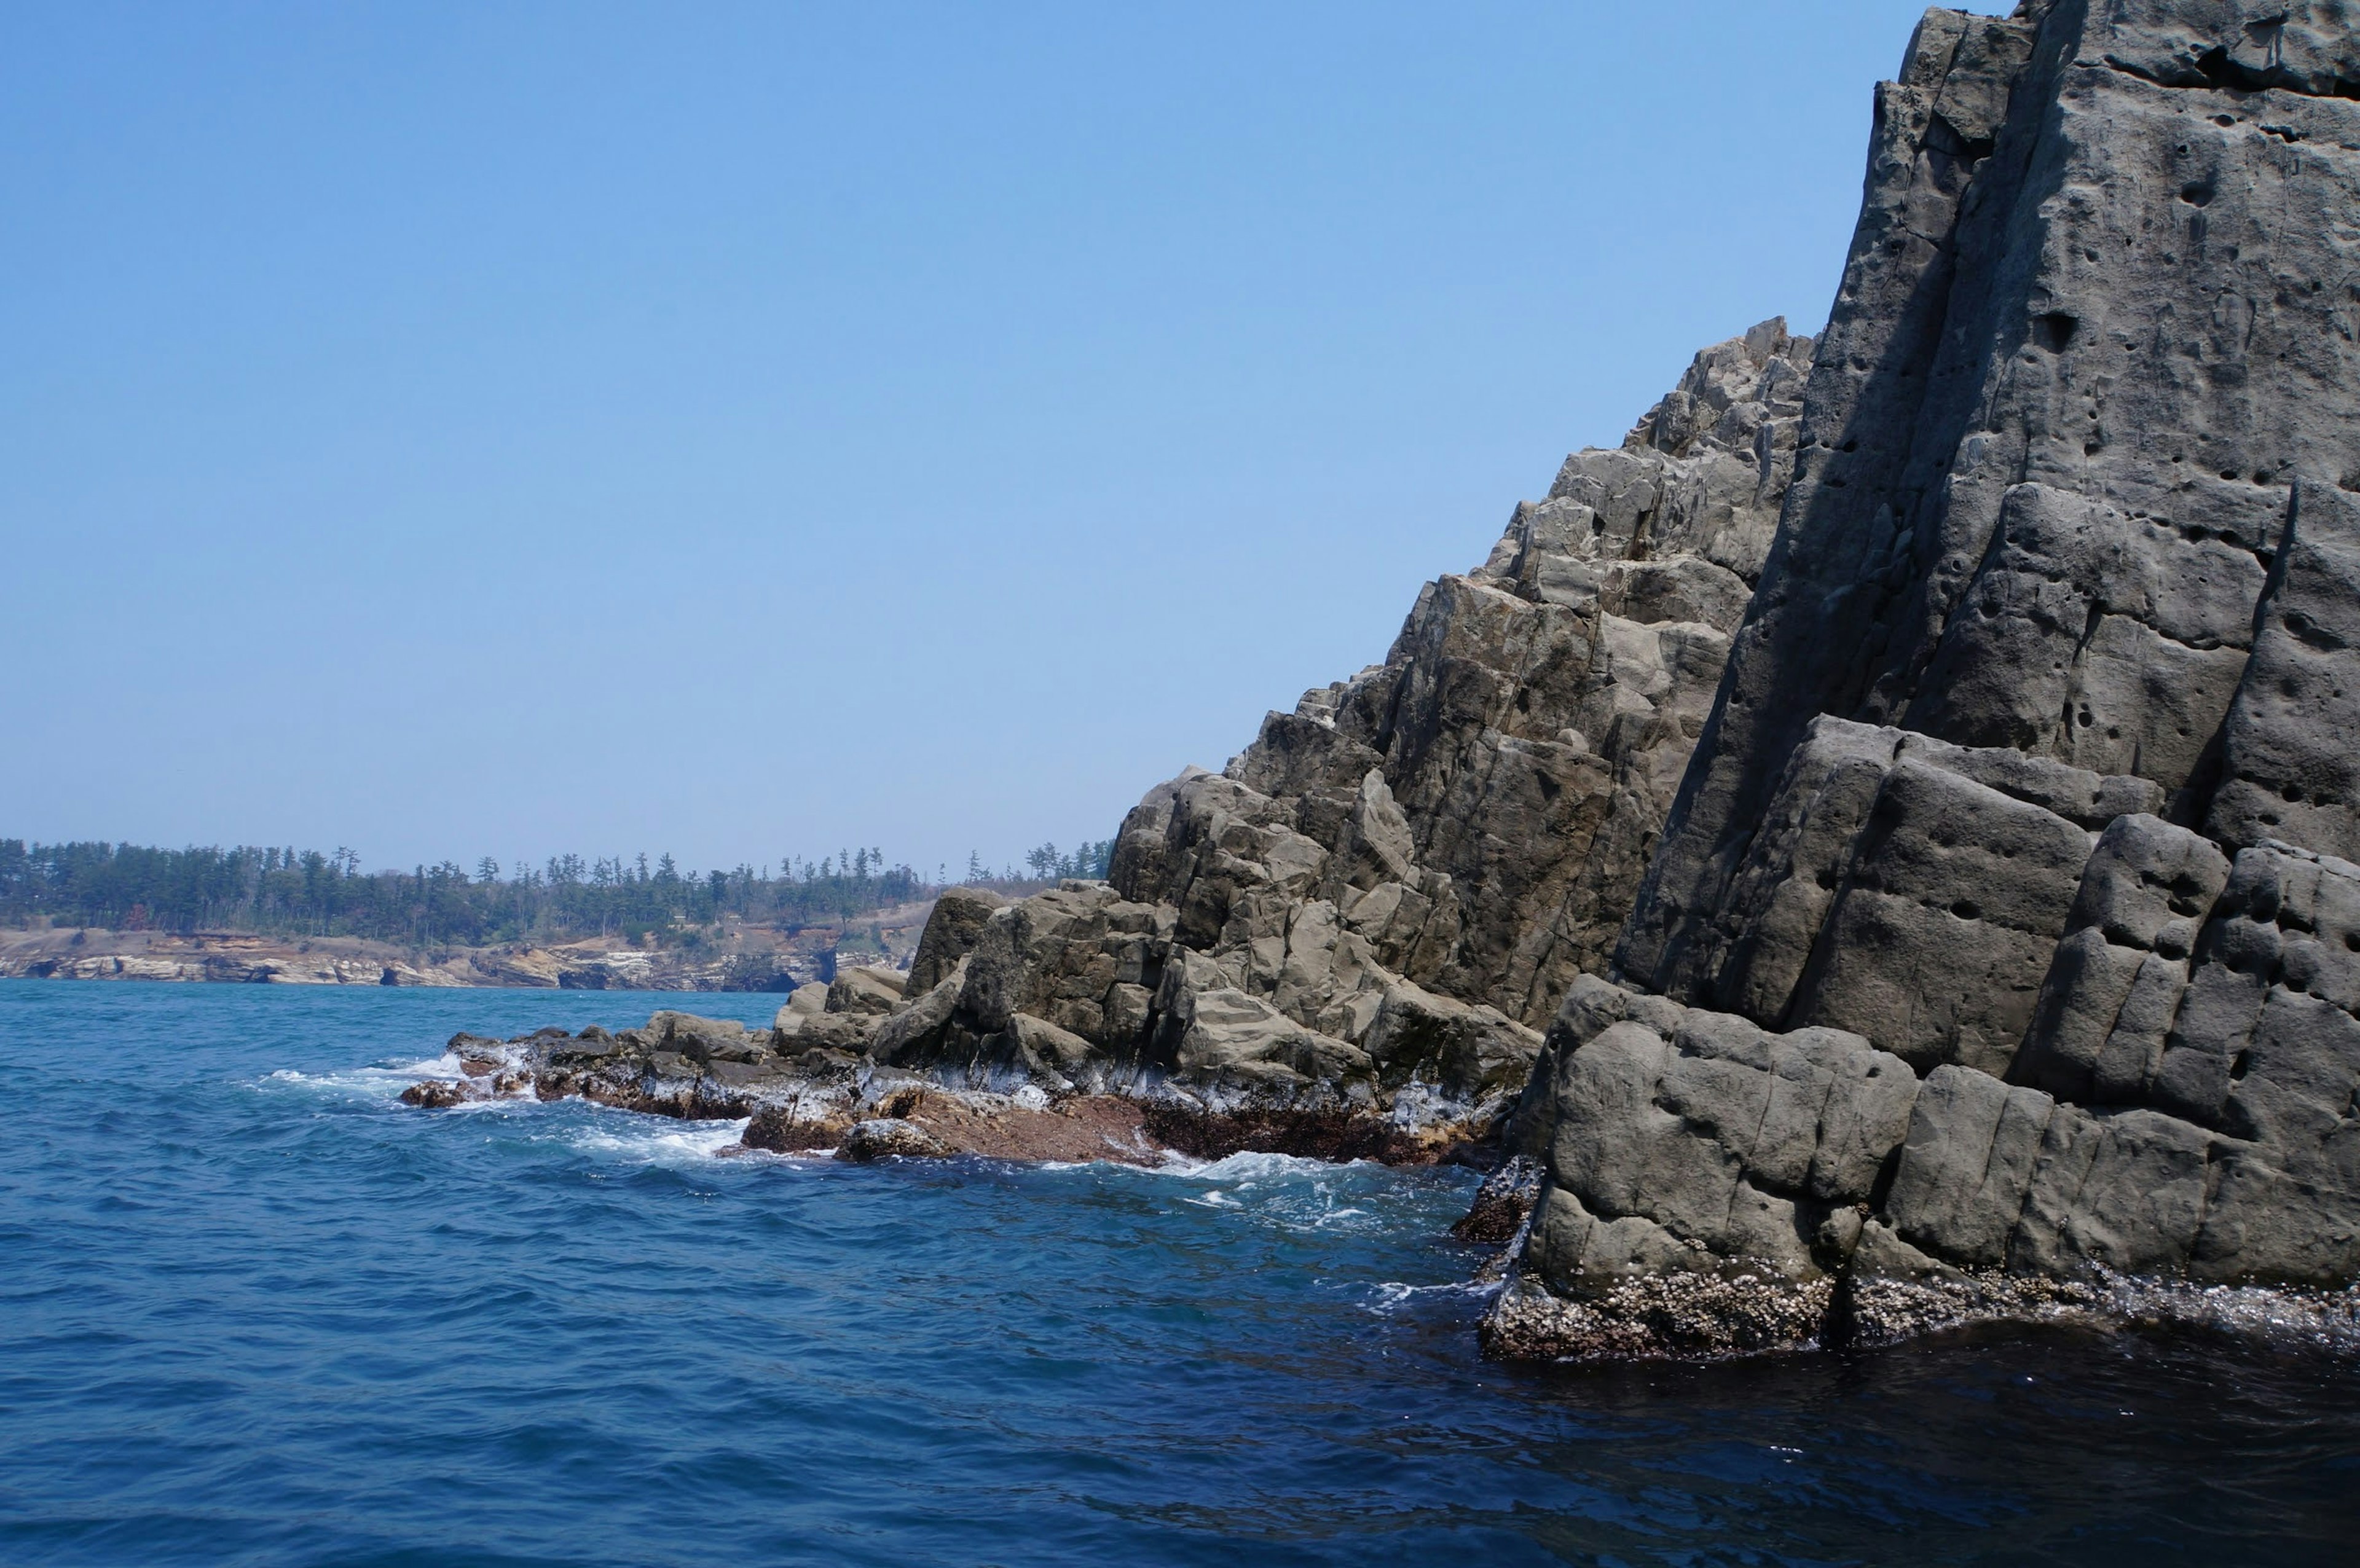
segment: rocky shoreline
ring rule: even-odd
[[[1874,1342],[1994,1320],[2265,1324],[2352,1344],[2360,1238],[2360,325],[2348,217],[2360,204],[2360,32],[2327,5],[2027,0],[2005,18],[1930,10],[1878,92],[1862,213],[1827,330],[1814,342],[1773,321],[1707,351],[1616,450],[1575,452],[1478,568],[1426,585],[1384,663],[1306,695],[1218,775],[1194,769],[1151,791],[1122,824],[1107,882],[1070,882],[1015,903],[945,894],[901,981],[853,972],[794,1000],[760,1040],[675,1015],[614,1040],[519,1042],[474,1079],[656,1108],[729,1103],[774,1139],[896,1155],[1024,1146],[1082,1147],[1287,1148],[1333,1158],[1506,1160],[1464,1225],[1508,1248],[1482,1340],[1502,1356],[1715,1356]]]
[[[614,1108],[686,1120],[746,1120],[739,1145],[726,1152],[831,1153],[841,1159],[983,1157],[1008,1160],[1160,1164],[1178,1156],[1210,1160],[1250,1150],[1333,1160],[1369,1159],[1391,1164],[1493,1163],[1497,1114],[1392,1119],[1323,1094],[1285,1104],[1192,1089],[1153,1071],[1098,1079],[1088,1088],[983,1073],[960,1082],[879,1063],[865,1049],[880,1025],[896,1016],[901,977],[890,970],[850,969],[831,985],[802,987],[765,1029],[667,1009],[640,1028],[611,1032],[595,1024],[575,1034],[554,1027],[506,1040],[460,1033],[445,1045],[453,1071],[418,1081],[399,1096],[409,1105],[433,1110],[503,1099],[581,1099]]]

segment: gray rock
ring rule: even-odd
[[[791,1018],[810,1017],[825,1011],[830,986],[825,983],[813,982],[797,986],[790,995],[788,1002],[780,1009],[774,1020],[775,1026],[782,1029],[787,1027]]]
[[[2291,840],[2338,856],[2360,854],[2360,763],[2349,738],[2360,733],[2360,504],[2337,487],[2304,482],[2293,489],[2280,547],[2261,608],[2261,626],[2223,729],[2224,780],[2211,804],[2207,831],[2225,844],[2243,847],[2270,839]]]
[[[1542,501],[1519,506],[1484,565],[1426,585],[1386,659],[1267,717],[1255,742],[1220,775],[1193,768],[1148,793],[1120,830],[1108,886],[1072,884],[996,911],[947,896],[933,915],[911,978],[912,1010],[879,1034],[877,1049],[897,1065],[974,1078],[1044,1059],[1009,1033],[1026,1016],[1088,1042],[1087,1058],[1043,1070],[1085,1084],[1174,1078],[1195,1088],[1284,1105],[1336,1097],[1408,1125],[1488,1125],[1515,1100],[1556,1002],[1574,975],[1603,965],[1705,713],[1734,628],[1762,570],[1788,476],[1813,344],[1773,321],[1705,352],[1618,449],[1572,454]],[[959,953],[967,968],[947,1008],[935,995]]]
[[[2093,1270],[2209,1281],[2351,1282],[2360,1249],[2360,346],[2338,227],[2360,197],[2360,140],[2347,97],[2360,49],[2342,6],[2137,0],[2099,7],[2034,1],[2005,19],[1930,11],[1879,102],[1862,221],[1801,408],[1791,485],[1707,721],[1614,952],[1628,989],[1574,984],[1513,1124],[1519,1146],[1548,1150],[1551,1181],[1491,1333],[1517,1350],[1710,1347],[1710,1312],[1809,1336],[1814,1269],[1838,1274],[1824,1323],[1868,1334],[2094,1300]],[[1802,1120],[1766,1088],[1808,1027],[1841,1026],[1898,1075],[1839,1083],[1817,1102],[1815,1160],[1838,1106],[1870,1106],[1841,1179],[1797,1180]],[[1656,422],[1686,430],[1701,418],[1674,405]]]
[[[1827,1272],[1814,1250],[1820,1227],[1836,1210],[1870,1201],[1885,1163],[1904,1140],[1920,1085],[1906,1062],[1853,1034],[1822,1028],[1773,1034],[1732,1015],[1680,1007],[1585,976],[1577,981],[1551,1029],[1527,1099],[1545,1106],[1548,1185],[1524,1254],[1529,1269],[1559,1295],[1599,1296],[1633,1276],[1671,1269],[1713,1271],[1727,1263],[1802,1283]]]
[[[955,887],[946,888],[938,898],[924,929],[906,982],[907,994],[914,998],[940,984],[952,969],[974,949],[991,913],[1004,902],[999,896],[984,888]]]
[[[826,1012],[882,1016],[892,1012],[904,999],[904,976],[895,971],[868,966],[842,968],[827,987]]]
[[[700,1065],[714,1061],[752,1062],[768,1051],[768,1038],[752,1035],[742,1022],[706,1018],[683,1012],[666,1010],[653,1014],[644,1028],[655,1050],[673,1051]]]
[[[2091,850],[2092,835],[2061,818],[1942,769],[1905,758],[1886,776],[1817,945],[1816,973],[1807,973],[1790,1013],[1796,1020],[1855,1029],[1923,1070],[1950,1061],[2004,1072],[2022,1034]]]

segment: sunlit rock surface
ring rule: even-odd
[[[1762,578],[1615,956],[1621,985],[1585,980],[1564,1001],[1516,1125],[1548,1177],[1489,1335],[1513,1354],[1742,1349],[2103,1304],[2125,1279],[2338,1289],[2360,1269],[2360,364],[2355,364],[2352,213],[2360,211],[2360,43],[2343,6],[2130,0],[2110,5],[2026,4],[2007,19],[1928,12],[1896,82],[1879,88],[1863,213],[1800,416],[1796,470]]]

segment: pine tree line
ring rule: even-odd
[[[890,865],[881,850],[865,847],[812,860],[790,855],[778,874],[742,864],[731,871],[683,871],[672,856],[593,859],[569,855],[505,869],[487,856],[471,873],[453,861],[399,871],[362,871],[355,852],[265,847],[164,849],[101,843],[43,844],[0,838],[0,923],[22,926],[44,916],[52,924],[183,932],[231,930],[285,935],[359,937],[422,946],[612,937],[661,943],[727,918],[789,928],[837,921],[933,895],[937,890],[906,865]]]

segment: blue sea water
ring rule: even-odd
[[[0,1562],[11,1564],[757,1564],[2351,1563],[2360,1554],[2360,1377],[2347,1357],[2297,1344],[2055,1331],[1986,1334],[1857,1355],[1804,1354],[1725,1364],[1508,1367],[1477,1355],[1476,1252],[1447,1238],[1473,1178],[1252,1156],[1175,1171],[713,1158],[735,1125],[673,1123],[574,1104],[418,1113],[394,1096],[452,1031],[632,1023],[675,996],[0,981]],[[702,996],[699,1011],[759,1019],[777,998]]]

